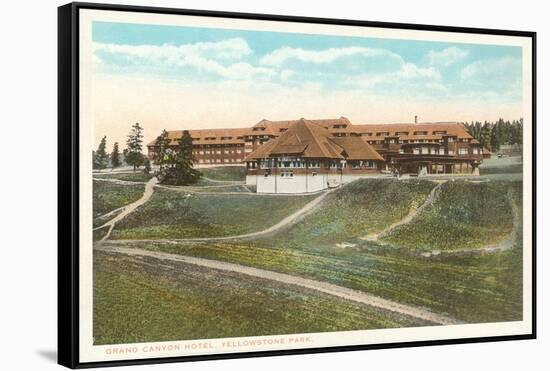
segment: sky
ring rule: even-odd
[[[141,24],[94,22],[92,30],[93,52],[93,71],[92,90],[94,106],[94,137],[97,144],[105,134],[111,147],[115,140],[123,144],[132,123],[139,122],[144,128],[146,142],[154,139],[162,129],[172,130],[231,127],[250,127],[262,119],[279,120],[347,117],[354,124],[412,122],[416,114],[420,121],[458,121],[516,119],[522,117],[522,64],[521,47],[359,37],[318,35],[263,31],[251,31]]]

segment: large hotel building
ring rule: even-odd
[[[294,192],[312,192],[359,177],[387,172],[401,175],[408,174],[421,176],[435,174],[478,174],[478,167],[484,157],[484,150],[478,141],[471,136],[462,124],[453,122],[397,124],[377,124],[353,125],[345,116],[337,119],[276,121],[262,120],[250,128],[212,129],[189,130],[193,143],[194,164],[199,167],[246,164],[248,168],[247,183],[258,185],[258,192],[287,193],[292,186]],[[169,137],[175,147],[183,131],[169,131]],[[157,147],[154,141],[148,144],[148,154],[151,159],[155,158]],[[288,182],[280,183],[281,179],[294,179],[293,185]]]

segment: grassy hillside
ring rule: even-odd
[[[138,258],[94,252],[94,344],[108,344],[248,336],[252,336],[413,326],[425,324],[398,315],[364,306],[313,291],[266,280],[179,263],[167,262],[161,264],[156,260],[148,258]]]
[[[203,237],[228,236],[258,231],[270,227],[295,211],[301,208],[316,196],[269,196],[261,197],[244,193],[240,195],[201,195],[163,189],[158,189],[147,203],[116,225],[112,239],[147,239]]]
[[[225,167],[221,167],[203,168],[199,169],[203,176],[214,180],[225,181],[245,181],[246,177],[246,166],[227,166]]]
[[[225,243],[168,244],[150,242],[134,244],[138,247],[232,262],[320,280],[367,292],[400,302],[426,308],[468,322],[510,321],[522,319],[522,256],[521,235],[517,236],[516,246],[512,250],[485,255],[422,257],[411,255],[409,247],[397,248],[355,238],[368,232],[379,231],[409,213],[410,202],[421,203],[434,184],[423,181],[401,182],[393,180],[369,180],[355,183],[331,195],[324,208],[309,216],[290,230],[262,240]],[[444,214],[450,222],[455,221],[459,225],[450,227],[445,224],[437,224],[445,234],[439,240],[459,241],[465,231],[481,222],[483,231],[498,232],[496,224],[505,235],[511,226],[511,216],[506,194],[510,189],[515,198],[521,194],[521,182],[500,182],[476,184],[456,181],[446,186],[434,210],[438,211],[437,216],[426,220],[436,223]],[[432,209],[427,209],[421,228],[416,223],[414,231],[427,240],[434,234],[433,224],[426,224],[425,217],[432,216]],[[348,242],[347,247],[337,246],[342,242]],[[490,222],[485,220],[488,212],[491,216]],[[457,233],[452,235],[455,226]]]
[[[441,193],[437,200],[410,223],[398,227],[383,239],[396,245],[418,250],[450,250],[475,248],[494,244],[507,238],[513,227],[513,215],[509,198],[509,192],[513,183],[492,181],[483,183],[472,183],[464,181],[451,181],[443,185]]]
[[[328,196],[322,207],[299,223],[283,235],[277,237],[278,241],[284,241],[291,245],[299,244],[308,246],[328,244],[332,246],[336,243],[364,236],[371,233],[380,231],[395,222],[405,217],[408,213],[421,205],[436,184],[432,182],[423,180],[416,180],[400,181],[392,179],[364,179],[352,183]]]
[[[93,214],[94,218],[101,215],[138,200],[143,195],[144,189],[144,185],[140,184],[132,185],[114,183],[105,181],[93,181]]]

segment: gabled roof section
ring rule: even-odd
[[[373,148],[360,137],[332,137],[331,133],[325,128],[306,119],[300,119],[293,124],[283,133],[277,138],[271,140],[246,157],[246,161],[284,155],[293,155],[308,158],[350,159],[373,160],[379,160],[383,161],[383,159]]]
[[[343,148],[346,154],[346,159],[351,160],[367,160],[384,161],[383,157],[361,137],[337,137],[330,139],[334,142]]]
[[[332,137],[328,130],[308,120],[302,118],[294,123],[284,132],[279,137],[268,142],[249,155],[246,159],[250,160],[254,159],[267,158],[271,156],[288,154],[289,155],[298,155],[305,158],[343,158],[343,149],[329,139]]]

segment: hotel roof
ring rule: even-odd
[[[329,131],[323,127],[311,121],[302,118],[294,123],[284,132],[277,138],[269,141],[247,156],[246,160],[252,160],[270,157],[280,155],[296,155],[305,158],[357,159],[374,160],[384,160],[368,143],[358,137],[343,137],[339,138],[333,137]]]

